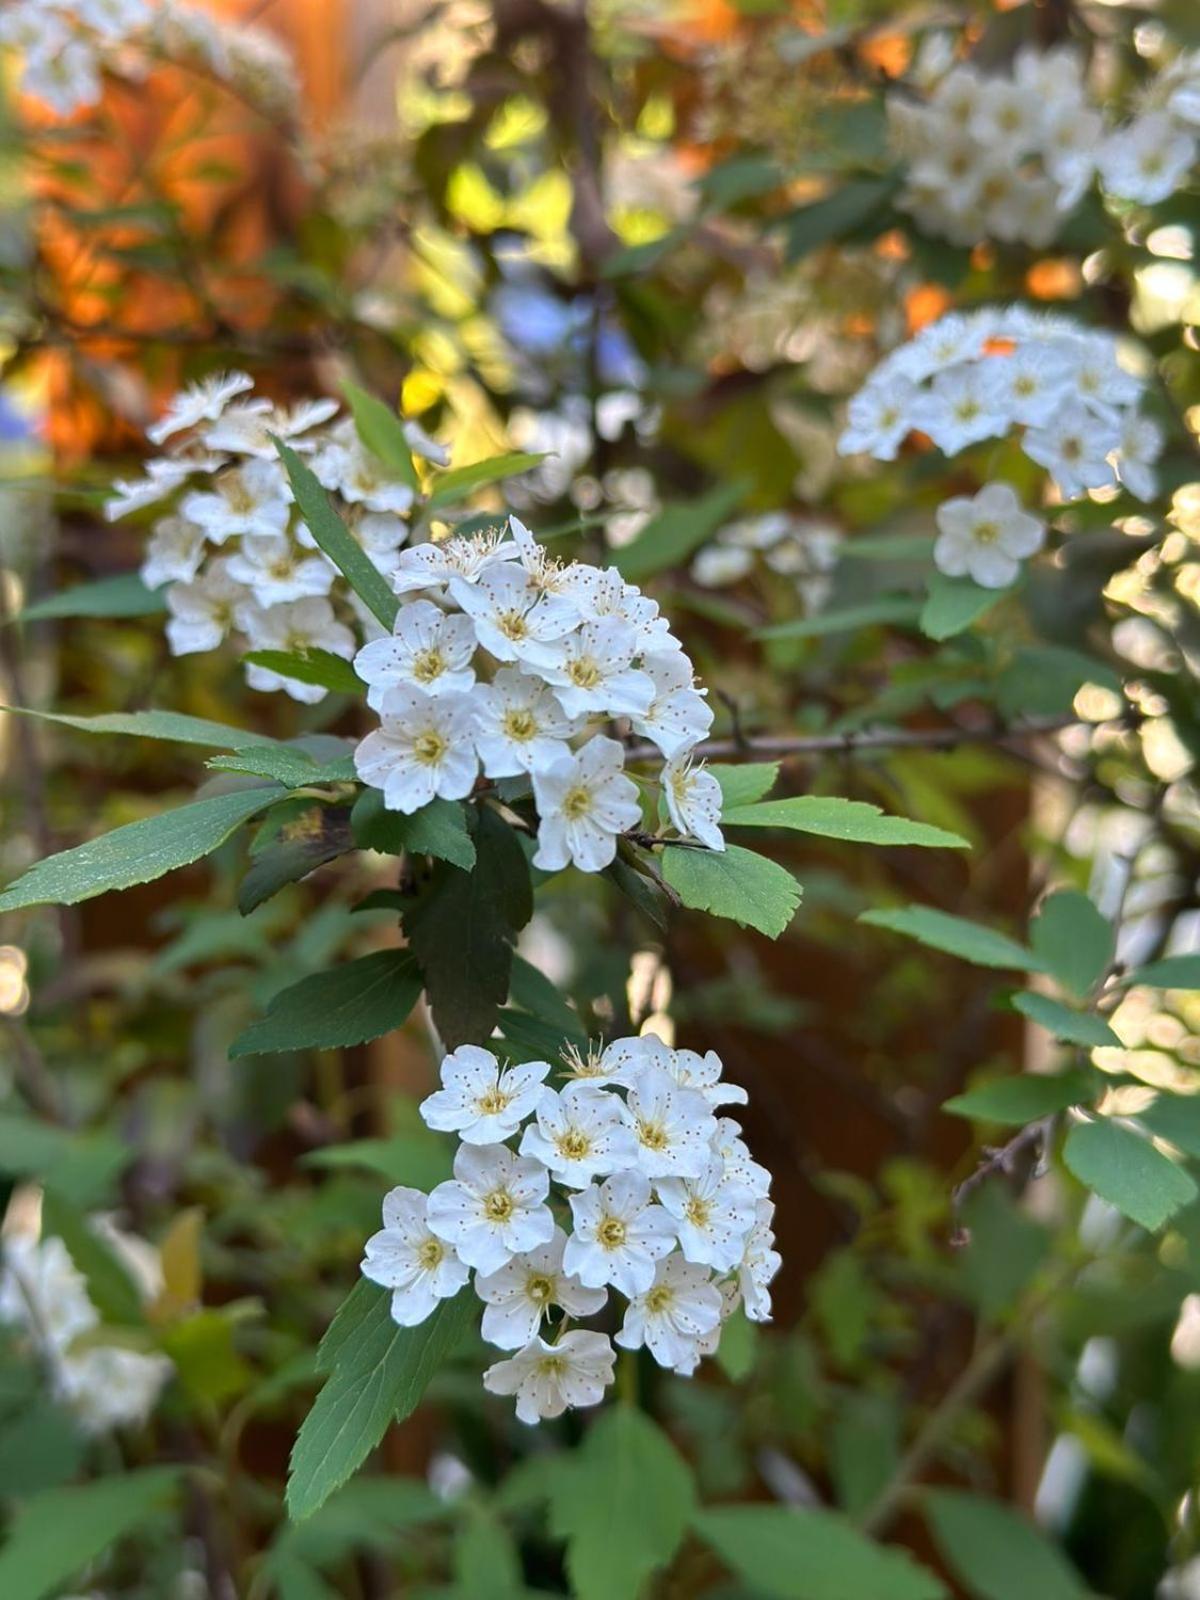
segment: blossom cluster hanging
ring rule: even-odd
[[[19,1330],[31,1341],[48,1374],[53,1394],[70,1410],[86,1433],[97,1435],[146,1421],[174,1367],[168,1357],[131,1348],[100,1336],[101,1316],[88,1294],[87,1284],[60,1237],[13,1234],[0,1246],[0,1323]],[[104,1223],[95,1227],[148,1301],[161,1286],[161,1269],[156,1252],[143,1242]]]
[[[1143,379],[1123,365],[1117,339],[1105,332],[1085,328],[1067,318],[1014,306],[947,314],[885,357],[849,404],[848,426],[838,442],[841,453],[865,452],[881,460],[893,460],[902,442],[913,429],[924,433],[948,456],[980,441],[1001,438],[1019,427],[1022,452],[1048,471],[1064,500],[1077,499],[1089,490],[1113,488],[1118,480],[1139,499],[1153,498],[1156,486],[1154,467],[1164,442],[1161,428],[1138,410],[1146,389]]]
[[[1045,52],[1026,47],[1017,53],[1010,72],[987,74],[961,62],[924,75],[936,81],[927,102],[913,102],[907,90],[889,95],[887,107],[893,149],[906,163],[905,182],[897,203],[927,232],[969,248],[983,238],[1047,247],[1097,176],[1113,198],[1141,203],[1161,202],[1183,184],[1197,157],[1196,129],[1200,124],[1200,52],[1185,52],[1143,90],[1134,118],[1110,129],[1089,90],[1083,63],[1075,49],[1062,47]]]
[[[746,1102],[745,1090],[722,1081],[722,1064],[716,1054],[671,1049],[653,1035],[616,1040],[600,1053],[567,1056],[567,1081],[558,1089],[545,1083],[552,1066],[541,1061],[503,1068],[489,1050],[465,1044],[442,1061],[441,1088],[423,1101],[420,1112],[430,1128],[459,1135],[452,1178],[426,1193],[403,1186],[383,1200],[383,1228],[367,1242],[362,1273],[392,1291],[391,1316],[400,1326],[416,1326],[470,1281],[484,1308],[483,1339],[512,1354],[487,1369],[482,1380],[490,1392],[516,1397],[516,1415],[527,1424],[599,1401],[612,1380],[615,1355],[609,1333],[570,1326],[605,1311],[614,1290],[627,1302],[615,1344],[630,1350],[646,1347],[659,1365],[688,1376],[719,1343],[722,1325],[740,1304],[753,1322],[771,1317],[769,1285],[781,1263],[773,1242],[769,1174],[750,1157],[737,1122],[718,1113],[723,1105]]]

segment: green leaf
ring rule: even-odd
[[[280,744],[211,758],[206,764],[211,770],[240,773],[272,779],[289,789],[336,782],[350,783],[358,781],[352,756],[348,755],[322,764],[300,747]]]
[[[713,1508],[702,1512],[694,1521],[695,1530],[754,1591],[774,1600],[900,1600],[940,1600],[949,1593],[937,1576],[917,1566],[907,1552],[880,1546],[859,1533],[842,1515],[824,1510],[745,1505]]]
[[[435,479],[428,507],[432,510],[463,500],[477,489],[523,473],[538,465],[545,457],[544,453],[510,452],[481,460],[441,474]]]
[[[538,969],[519,955],[515,955],[512,964],[510,987],[510,997],[512,1002],[545,1023],[556,1028],[561,1036],[580,1042],[586,1041],[586,1034],[579,1014],[569,1005],[557,986]]]
[[[359,797],[352,812],[351,824],[358,847],[393,855],[428,855],[448,861],[466,871],[472,870],[476,861],[476,849],[467,824],[467,814],[461,802],[435,799],[415,813],[407,814],[385,809],[382,792],[368,787]]]
[[[611,552],[611,562],[627,581],[639,583],[656,574],[681,564],[722,525],[746,494],[749,486],[743,481],[722,484],[695,500],[671,503],[663,507],[631,542]]]
[[[136,1325],[143,1322],[141,1296],[123,1261],[100,1235],[91,1228],[85,1214],[53,1188],[48,1188],[43,1195],[41,1224],[44,1233],[61,1238],[75,1266],[85,1277],[90,1297],[106,1322],[125,1325]]]
[[[325,490],[310,469],[292,449],[278,441],[277,448],[286,469],[293,493],[302,518],[319,546],[343,575],[359,598],[390,634],[400,604],[390,586],[348,530],[334,509]]]
[[[751,637],[763,640],[823,637],[841,632],[854,631],[870,626],[890,624],[908,626],[917,624],[922,608],[921,602],[909,595],[885,596],[851,607],[821,612],[757,630]]]
[[[1165,1139],[1191,1157],[1200,1158],[1200,1098],[1191,1095],[1170,1093],[1163,1090],[1152,1103],[1137,1113],[1136,1121],[1154,1135]]]
[[[1071,1172],[1087,1187],[1145,1230],[1155,1232],[1200,1193],[1191,1177],[1139,1133],[1110,1119],[1101,1118],[1073,1126],[1064,1145],[1064,1161]]]
[[[420,483],[402,421],[390,407],[348,380],[341,385],[351,409],[359,439],[378,459],[394,473],[398,481],[417,491]]]
[[[1096,683],[1117,694],[1121,694],[1121,681],[1108,665],[1069,648],[1054,645],[1018,648],[1010,662],[998,676],[995,688],[997,705],[1003,717],[1009,720],[1042,716],[1068,715],[1072,710],[1075,696],[1084,683]]]
[[[310,648],[299,651],[265,649],[250,652],[242,658],[246,664],[259,666],[295,681],[317,685],[334,692],[364,698],[365,686],[347,660],[324,649]]]
[[[1016,1010],[1050,1032],[1060,1040],[1086,1048],[1120,1047],[1121,1040],[1104,1019],[1096,1014],[1076,1011],[1058,1001],[1036,992],[1022,992],[1015,995],[1012,1002]]]
[[[969,1246],[957,1255],[967,1293],[984,1318],[994,1322],[1013,1315],[1022,1294],[1048,1254],[1050,1237],[1047,1229],[1028,1215],[1013,1199],[1004,1182],[990,1181],[980,1184],[967,1198],[961,1214]]]
[[[1115,937],[1112,927],[1086,895],[1072,890],[1061,890],[1044,899],[1030,929],[1030,941],[1045,970],[1079,998],[1085,998],[1106,974],[1112,959]]]
[[[1096,1080],[1093,1074],[1084,1070],[1073,1070],[1062,1074],[1023,1074],[997,1079],[973,1088],[946,1101],[941,1108],[946,1112],[978,1121],[1021,1126],[1076,1105],[1089,1104],[1096,1097]]]
[[[1200,989],[1200,954],[1182,954],[1162,958],[1130,972],[1120,980],[1125,985],[1147,985],[1163,989]]]
[[[440,1302],[430,1317],[417,1327],[401,1328],[391,1321],[389,1293],[361,1282],[345,1305],[355,1302],[356,1316],[330,1328],[338,1333],[330,1343],[322,1342],[320,1357],[330,1374],[300,1430],[292,1451],[286,1497],[290,1517],[297,1522],[317,1511],[333,1491],[347,1481],[379,1443],[392,1420],[402,1421],[415,1409],[433,1376],[461,1343],[478,1310],[478,1301],[468,1292]]]
[[[770,859],[738,846],[728,845],[724,852],[666,847],[662,857],[663,878],[687,907],[730,919],[742,926],[752,927],[773,939],[778,938],[790,922],[801,900],[801,887],[791,873]]]
[[[134,1152],[120,1139],[105,1132],[72,1132],[14,1113],[0,1113],[0,1173],[7,1177],[35,1178],[81,1207],[93,1206],[108,1196],[115,1180],[133,1159]]]
[[[239,791],[195,801],[175,810],[134,822],[35,864],[0,895],[0,912],[40,904],[74,904],[105,893],[149,882],[214,852],[245,820],[273,804],[284,792],[276,786]]]
[[[311,975],[284,989],[269,1002],[266,1016],[242,1032],[230,1046],[230,1058],[307,1049],[326,1049],[360,1044],[388,1033],[404,1024],[421,994],[421,982],[412,958],[406,951],[389,948]]]
[[[238,911],[246,917],[286,885],[301,880],[320,866],[348,852],[352,846],[348,808],[316,804],[309,807],[302,817],[288,824],[268,843],[258,848],[238,891]]]
[[[751,804],[762,799],[774,786],[779,777],[780,762],[733,764],[709,764],[706,769],[717,781],[721,790],[723,812],[732,808]]]
[[[401,1134],[385,1139],[364,1139],[307,1152],[302,1159],[305,1165],[333,1170],[355,1170],[373,1173],[383,1178],[390,1186],[404,1185],[428,1192],[439,1183],[451,1177],[451,1160],[446,1141],[431,1134]]]
[[[740,1306],[723,1322],[715,1358],[721,1369],[732,1382],[739,1383],[753,1371],[761,1333],[758,1325],[748,1319]]]
[[[858,921],[907,936],[926,946],[958,957],[973,964],[992,968],[1043,971],[1042,962],[1017,942],[996,931],[960,917],[925,906],[912,905],[907,907],[871,910],[860,915]]]
[[[892,1395],[851,1388],[838,1404],[830,1435],[830,1467],[836,1487],[839,1507],[852,1519],[863,1515],[885,1489],[900,1464],[900,1412],[897,1400]]]
[[[553,1536],[567,1541],[566,1563],[575,1600],[638,1600],[650,1575],[668,1565],[681,1543],[696,1500],[690,1471],[669,1440],[644,1413],[620,1403],[602,1413],[572,1455],[562,1457],[562,1469],[551,1485],[550,1526]]]
[[[849,236],[873,237],[892,225],[893,214],[890,202],[898,184],[895,177],[851,178],[840,183],[828,197],[797,209],[783,220],[786,231],[786,256],[789,264],[832,240]]]
[[[517,934],[533,913],[529,865],[515,833],[491,807],[475,811],[476,864],[471,872],[442,863],[424,897],[405,914],[404,925],[411,948],[421,968],[435,1024],[448,1050],[466,1042],[483,1043],[489,1037],[509,991],[513,947]]]
[[[156,1467],[130,1471],[81,1485],[47,1490],[19,1502],[0,1554],[0,1593],[8,1600],[42,1600],[57,1592],[106,1550],[160,1512],[173,1498],[181,1476],[177,1467]]]
[[[458,1594],[465,1600],[486,1596],[488,1600],[521,1600],[526,1593],[520,1559],[512,1537],[491,1509],[476,1503],[466,1505],[458,1523],[454,1544],[454,1571]]]
[[[931,1530],[944,1559],[975,1600],[1086,1600],[1089,1591],[1059,1551],[1028,1519],[1008,1506],[963,1491],[934,1489],[921,1496]]]
[[[883,814],[880,807],[867,802],[840,798],[805,795],[749,805],[734,806],[722,811],[722,824],[727,826],[784,828],[846,841],[882,845],[913,845],[939,847],[968,848],[968,841],[941,828]]]
[[[6,706],[8,711],[95,734],[125,734],[157,740],[236,750],[260,746],[269,747],[277,741],[260,733],[237,729],[206,719],[168,711],[154,710],[126,713],[106,713],[87,717]]]
[[[920,614],[919,627],[926,636],[936,641],[943,641],[962,632],[1011,593],[1016,585],[1003,588],[985,588],[966,578],[951,578],[937,570],[929,574],[927,581],[928,594]]]
[[[128,573],[76,586],[30,603],[12,621],[31,622],[61,618],[127,618],[157,614],[166,610],[166,604],[162,592],[149,590],[136,573]]]

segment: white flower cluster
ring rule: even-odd
[[[167,587],[167,642],[176,655],[216,649],[232,632],[241,635],[248,650],[325,650],[349,659],[359,643],[349,621],[371,628],[337,570],[321,552],[295,512],[290,487],[271,436],[279,437],[305,458],[322,484],[336,496],[338,512],[375,566],[387,573],[411,530],[404,518],[414,499],[412,488],[391,480],[380,462],[361,445],[349,418],[332,421],[339,408],[334,400],[309,401],[287,411],[249,393],[254,385],[246,374],[236,372],[213,375],[178,394],[148,436],[169,453],[147,461],[144,478],[118,483],[105,511],[111,520],[173,497],[178,504],[154,526],[140,575],[149,588]],[[250,665],[246,679],[257,690],[283,690],[297,700],[315,704],[326,690]],[[411,423],[406,430],[412,449],[444,462],[445,452]]]
[[[49,1373],[54,1394],[76,1417],[85,1432],[95,1435],[146,1421],[173,1369],[171,1361],[161,1354],[146,1353],[99,1339],[101,1318],[88,1293],[86,1283],[60,1238],[16,1234],[5,1239],[0,1254],[0,1322],[24,1331]],[[141,1241],[105,1227],[104,1239],[118,1254],[149,1299],[159,1270],[156,1254]]]
[[[1110,130],[1097,104],[1090,98],[1081,58],[1068,46],[1043,53],[1029,47],[1017,53],[1010,74],[987,75],[963,62],[951,65],[923,104],[893,92],[887,106],[893,147],[906,163],[906,181],[898,202],[928,232],[969,248],[984,238],[1047,247],[1097,175],[1106,191],[1117,198],[1144,203],[1162,201],[1182,185],[1197,156],[1194,128],[1200,124],[1200,53],[1184,54],[1152,84],[1136,117]]]
[[[361,742],[354,757],[359,778],[382,791],[386,807],[411,814],[437,797],[454,801],[470,794],[479,775],[499,780],[529,775],[540,822],[534,865],[553,872],[572,862],[586,872],[600,871],[614,859],[618,835],[642,822],[637,786],[624,772],[624,748],[618,741],[594,730],[622,718],[666,756],[661,787],[671,821],[680,834],[721,851],[719,783],[690,758],[711,725],[712,715],[687,656],[654,602],[615,570],[553,560],[514,516],[505,537],[498,533],[423,543],[401,551],[389,578],[402,600],[391,636],[366,643],[353,662],[382,725]]]
[[[1091,489],[1112,488],[1118,479],[1138,499],[1151,499],[1156,491],[1155,465],[1164,443],[1161,429],[1138,410],[1146,385],[1120,362],[1118,342],[1107,333],[1086,329],[1064,317],[1014,307],[948,314],[884,358],[849,404],[848,426],[838,442],[841,453],[865,452],[881,460],[892,460],[910,430],[923,432],[948,456],[982,440],[1001,438],[1018,426],[1025,455],[1048,470],[1064,500],[1076,499]]]
[[[22,56],[20,91],[64,118],[101,100],[103,70],[118,70],[128,76],[142,73],[154,53],[201,67],[265,110],[288,112],[296,103],[299,87],[291,57],[277,39],[265,30],[216,18],[207,8],[177,0],[18,0],[9,0],[0,13],[0,44],[18,49]],[[129,53],[134,44],[141,48],[138,57]]]
[[[470,1280],[483,1305],[483,1339],[514,1355],[486,1369],[483,1385],[493,1393],[516,1396],[516,1415],[527,1424],[599,1401],[612,1379],[615,1353],[607,1333],[570,1327],[571,1320],[600,1314],[614,1288],[628,1301],[615,1343],[632,1351],[645,1346],[660,1365],[688,1376],[718,1345],[722,1325],[740,1303],[754,1322],[770,1319],[769,1285],[781,1262],[774,1246],[768,1172],[751,1159],[736,1121],[718,1114],[720,1106],[746,1102],[745,1091],[721,1081],[722,1065],[716,1054],[670,1049],[653,1035],[617,1040],[598,1054],[568,1057],[569,1079],[560,1090],[545,1084],[551,1066],[543,1061],[502,1068],[490,1050],[463,1045],[442,1063],[441,1088],[421,1104],[427,1125],[459,1136],[452,1177],[429,1193],[397,1187],[383,1201],[383,1229],[366,1243],[363,1275],[392,1290],[391,1315],[400,1326],[415,1326]]]
[[[692,563],[691,574],[696,583],[705,588],[725,587],[739,582],[753,571],[760,560],[769,572],[791,579],[807,613],[818,612],[827,601],[832,587],[832,574],[840,559],[842,534],[833,524],[808,520],[781,510],[738,520],[722,528],[715,538],[700,551]]]

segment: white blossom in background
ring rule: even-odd
[[[935,516],[940,535],[934,546],[934,561],[939,570],[951,577],[966,576],[985,588],[1004,588],[1011,584],[1019,573],[1022,561],[1042,547],[1045,536],[1045,523],[1024,511],[1014,490],[1006,483],[988,484],[973,497],[956,497],[941,504]]]
[[[483,1305],[481,1332],[485,1340],[512,1355],[485,1370],[483,1384],[491,1393],[515,1397],[517,1418],[530,1424],[599,1402],[612,1381],[615,1355],[609,1333],[573,1325],[599,1317],[627,1350],[646,1347],[661,1365],[687,1376],[718,1346],[722,1324],[742,1305],[751,1321],[770,1319],[770,1284],[780,1264],[771,1229],[770,1175],[750,1157],[737,1122],[713,1116],[712,1106],[747,1098],[739,1086],[725,1083],[717,1054],[672,1048],[650,1034],[611,1041],[604,1049],[564,1050],[563,1083],[547,1084],[547,1062],[504,1067],[490,1050],[464,1045],[443,1059],[440,1088],[421,1104],[428,1125],[458,1134],[453,1177],[426,1197],[414,1189],[394,1189],[383,1202],[383,1228],[367,1242],[363,1275],[392,1290],[392,1316],[402,1327],[417,1324],[468,1283]],[[489,1133],[494,1143],[468,1142]]]
[[[0,1240],[0,1322],[21,1331],[46,1369],[54,1396],[70,1410],[86,1433],[97,1435],[146,1422],[174,1368],[164,1355],[125,1348],[103,1338],[100,1315],[90,1299],[84,1275],[76,1268],[62,1239],[50,1235],[39,1240],[21,1232]],[[141,1240],[123,1233],[106,1221],[95,1220],[91,1225],[120,1258],[146,1302],[152,1299],[162,1284],[157,1252]]]

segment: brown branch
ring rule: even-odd
[[[997,1173],[1008,1175],[1013,1172],[1019,1158],[1029,1150],[1037,1151],[1031,1176],[1040,1175],[1057,1117],[1052,1114],[1028,1124],[1001,1147],[984,1147],[982,1162],[952,1190],[951,1202],[955,1225],[950,1243],[958,1248],[970,1243],[970,1232],[959,1220],[965,1203],[978,1187]]]

